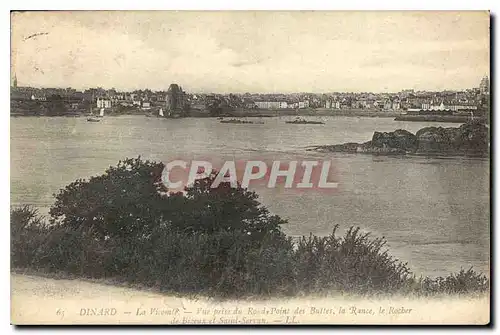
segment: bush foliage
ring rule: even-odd
[[[471,269],[445,277],[416,279],[405,264],[390,256],[385,248],[385,240],[360,233],[359,228],[352,227],[341,237],[337,236],[338,225],[328,237],[313,236],[303,237],[295,243],[281,231],[281,226],[287,222],[259,203],[257,194],[240,187],[232,189],[228,183],[221,183],[218,188],[209,188],[216,174],[197,181],[183,193],[168,194],[161,181],[162,163],[144,161],[139,158],[120,161],[117,166],[108,168],[103,175],[84,180],[77,180],[59,191],[51,208],[49,222],[40,217],[36,209],[26,206],[11,209],[11,266],[51,272],[63,272],[84,277],[101,278],[115,278],[131,283],[138,283],[173,292],[186,293],[201,293],[220,297],[258,295],[288,295],[336,291],[360,293],[411,293],[422,294],[483,292],[489,290],[489,280]]]

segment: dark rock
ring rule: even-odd
[[[320,146],[310,149],[315,151],[328,152],[361,153],[379,155],[403,155],[408,153],[442,155],[488,156],[489,150],[489,131],[485,124],[477,122],[472,122],[464,124],[457,128],[427,127],[420,129],[415,135],[405,130],[399,129],[393,132],[375,132],[371,141],[363,143],[349,143],[334,145]]]
[[[489,150],[489,140],[488,129],[484,124],[476,123],[466,123],[457,128],[427,127],[420,130],[416,133],[418,144],[417,153],[424,154],[440,154],[463,155],[478,155],[482,156],[487,154]]]
[[[459,129],[460,131],[459,136],[456,137],[454,143],[456,147],[460,148],[465,154],[472,155],[487,155],[489,152],[489,130],[484,124],[476,123],[468,123],[462,125]]]
[[[416,135],[418,143],[418,147],[417,151],[420,153],[447,153],[453,150],[452,142],[450,138],[450,134],[445,128],[441,127],[426,127],[419,130]]]
[[[417,137],[410,132],[402,129],[399,129],[393,132],[375,132],[372,138],[372,146],[378,148],[385,148],[390,151],[392,151],[388,149],[398,149],[398,151],[407,151],[414,152],[417,148]]]

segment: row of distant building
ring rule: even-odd
[[[181,111],[185,109],[188,101],[186,93],[182,89],[182,87],[176,84],[171,84],[164,96],[164,99],[155,99],[155,103],[146,98],[147,99],[137,99],[135,95],[118,94],[111,97],[113,98],[101,97],[97,97],[96,104],[97,108],[111,108],[117,104],[125,107],[136,106],[144,110],[149,110],[154,106],[163,105],[167,111]]]
[[[14,84],[11,88],[11,99],[26,101],[36,101],[43,102],[57,100],[61,100],[73,107],[78,105],[83,102],[88,103],[98,108],[104,108],[129,107],[147,110],[155,106],[160,106],[172,111],[181,110],[187,105],[188,98],[182,87],[176,84],[171,84],[168,90],[163,92],[153,92],[149,90],[128,93],[111,90],[105,90],[100,88],[94,89],[89,89],[81,92],[71,88],[62,89],[54,88],[46,88],[40,89],[28,87],[17,87],[17,80],[14,80]]]
[[[260,101],[256,100],[246,104],[247,108],[274,109],[291,109],[311,108],[311,101],[314,108],[337,109],[359,109],[398,110],[427,110],[442,111],[446,110],[457,111],[477,110],[483,103],[489,99],[490,89],[489,80],[486,75],[481,81],[479,87],[459,92],[439,92],[435,93],[423,92],[416,92],[413,90],[405,90],[396,95],[374,94],[369,93],[365,94],[334,94],[315,101],[315,96],[309,100],[297,101],[288,101],[285,99],[266,100]]]
[[[119,106],[137,108],[147,110],[157,106],[164,107],[168,110],[181,110],[188,107],[201,110],[205,109],[215,101],[221,102],[229,107],[251,109],[267,109],[271,110],[286,109],[305,109],[309,108],[344,109],[411,110],[450,110],[454,111],[475,110],[482,106],[489,101],[490,88],[489,80],[486,75],[481,81],[479,87],[461,91],[425,92],[416,92],[412,90],[404,90],[396,94],[352,93],[318,94],[227,94],[188,94],[177,84],[171,84],[167,91],[155,92],[148,90],[127,93],[114,90],[91,89],[80,92],[70,88],[66,89],[37,89],[22,87],[17,88],[17,80],[11,90],[11,97],[36,101],[46,101],[52,96],[62,96],[65,100],[75,103],[85,100],[93,104],[98,108],[111,108]]]

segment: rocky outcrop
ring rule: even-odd
[[[417,153],[426,154],[446,154],[457,155],[484,156],[488,154],[489,150],[489,133],[488,129],[484,124],[476,123],[466,123],[457,128],[427,127],[420,130],[416,133],[418,144]]]
[[[312,150],[326,152],[339,152],[354,153],[358,152],[358,147],[361,145],[358,143],[344,143],[346,144],[330,145],[320,146],[309,149],[307,150]]]
[[[371,141],[363,143],[349,143],[334,145],[320,146],[309,149],[314,151],[327,152],[361,153],[379,155],[400,155],[411,154],[434,155],[456,155],[479,156],[487,156],[489,152],[489,131],[487,126],[482,123],[474,122],[464,124],[457,128],[429,127],[422,128],[415,134],[405,130],[399,129],[393,132],[375,132]]]
[[[371,148],[379,148],[396,149],[403,152],[412,151],[416,150],[417,146],[417,139],[415,135],[408,131],[400,129],[393,132],[375,132],[372,138],[371,143]]]

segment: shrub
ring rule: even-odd
[[[144,161],[139,158],[135,159],[128,159],[119,162],[117,166],[108,168],[103,175],[73,182],[57,194],[55,204],[50,208],[51,223],[61,226],[68,226],[74,229],[84,229],[100,239],[128,239],[132,238],[137,239],[150,235],[158,226],[175,231],[191,233],[199,232],[212,233],[219,231],[238,231],[249,232],[255,240],[268,233],[281,234],[280,225],[287,222],[277,216],[270,214],[268,210],[257,201],[257,194],[240,187],[234,189],[226,182],[220,184],[218,188],[210,188],[216,173],[204,179],[196,180],[193,186],[186,188],[185,196],[180,193],[166,196],[167,189],[161,181],[161,175],[164,167],[163,163]]]
[[[40,217],[37,209],[29,205],[25,205],[20,207],[12,208],[10,212],[11,218],[11,234],[10,238],[11,242],[11,265],[23,267],[31,266],[34,260],[34,257],[40,245],[45,237],[47,229],[44,218]]]
[[[70,227],[60,227],[56,226],[51,228],[44,239],[40,244],[34,259],[34,263],[37,269],[50,272],[58,272],[62,271],[69,274],[85,277],[100,278],[116,275],[116,272],[110,271],[108,267],[110,254],[110,250],[106,247],[108,243],[97,238],[81,230],[77,230]],[[128,247],[124,246],[125,250]]]
[[[108,168],[103,175],[84,180],[80,179],[68,185],[57,194],[55,204],[50,208],[51,223],[60,226],[67,226],[76,230],[85,229],[99,239],[112,238],[123,238],[129,236],[138,236],[142,234],[147,234],[158,221],[162,219],[161,207],[167,200],[160,195],[161,185],[161,173],[163,169],[163,164],[149,161],[143,161],[139,158],[135,159],[128,159],[119,162],[117,166]]]
[[[331,235],[324,237],[310,236],[307,240],[304,236],[299,242],[295,257],[296,262],[297,282],[300,290],[310,291],[327,290],[338,290],[363,293],[372,291],[385,292],[393,292],[402,288],[410,276],[408,266],[391,257],[387,251],[382,249],[387,242],[382,238],[369,239],[369,233],[359,234],[359,228],[350,227],[343,238],[336,237],[337,224]]]
[[[439,294],[463,294],[477,292],[487,292],[489,289],[489,280],[484,274],[478,273],[471,268],[466,271],[462,268],[457,274],[451,274],[446,277],[428,278],[430,277],[421,278],[418,280],[409,281],[409,285],[411,285],[414,293],[426,295]]]
[[[268,234],[282,235],[281,226],[288,222],[276,215],[271,215],[268,209],[260,204],[258,200],[258,196],[255,192],[244,189],[238,182],[238,187],[231,187],[230,183],[226,182],[222,182],[218,187],[214,188],[210,187],[218,173],[214,172],[209,177],[196,180],[192,186],[186,188],[185,204],[186,209],[183,213],[183,220],[177,223],[178,227],[185,231],[193,233],[200,232],[209,234],[220,231],[240,231],[249,235],[254,240],[259,240]]]
[[[135,238],[101,240],[82,229],[78,230],[70,226],[59,226],[47,227],[31,207],[12,209],[12,262],[17,266],[52,272],[62,272],[83,277],[102,278],[114,277],[127,282],[156,287],[165,291],[195,294],[201,293],[218,297],[289,295],[300,293],[324,293],[334,291],[362,294],[367,293],[398,293],[423,295],[486,292],[489,288],[489,279],[471,269],[446,277],[414,279],[405,265],[390,256],[383,249],[385,239],[369,239],[369,234],[359,234],[359,228],[350,228],[343,237],[336,237],[337,225],[331,235],[324,237],[311,235],[294,244],[290,238],[270,233],[257,240],[247,233],[240,231],[219,231],[211,233],[173,231],[157,225],[150,235],[139,240]]]
[[[130,283],[137,283],[173,292],[203,294],[219,297],[236,297],[248,295],[286,295],[335,291],[354,293],[456,294],[488,291],[490,280],[470,269],[446,277],[414,279],[406,264],[395,259],[384,249],[386,242],[384,238],[373,238],[352,226],[342,238],[336,235],[338,224],[329,236],[321,237],[315,236],[303,237],[295,244],[280,229],[286,221],[272,214],[258,202],[258,195],[243,188],[231,188],[228,183],[223,183],[217,188],[209,188],[216,174],[197,181],[183,193],[166,196],[160,180],[163,164],[138,159],[128,159],[109,169],[101,176],[75,181],[59,192],[51,209],[50,226],[31,205],[11,209],[11,258],[13,266],[31,268],[52,272],[63,272],[84,277],[102,278],[114,277]]]

